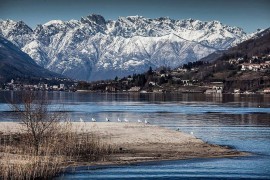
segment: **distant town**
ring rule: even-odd
[[[6,83],[2,86],[2,90],[11,91],[19,91],[23,90],[38,91],[72,91],[72,92],[76,91],[77,82],[70,79],[52,78],[44,78],[46,79],[41,79],[37,82],[39,83],[32,82],[27,83],[18,79],[17,80],[11,79],[11,81]]]

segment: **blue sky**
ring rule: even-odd
[[[181,0],[0,0],[0,18],[3,19],[22,20],[27,24],[33,28],[38,24],[42,24],[50,20],[55,19],[67,20],[74,19],[79,19],[93,13],[103,15],[107,19],[116,19],[120,16],[126,16],[139,15],[150,18],[154,18],[167,16],[173,19],[182,19],[191,18],[205,21],[214,20],[219,20],[224,24],[241,27],[248,33],[252,32],[259,28],[265,28],[270,27],[270,0],[185,0],[187,1]]]

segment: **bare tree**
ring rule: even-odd
[[[25,91],[15,99],[18,101],[10,103],[10,106],[13,111],[17,113],[19,120],[25,128],[24,128],[30,137],[29,142],[34,147],[36,155],[40,154],[39,153],[40,147],[43,142],[54,134],[57,130],[59,126],[59,123],[61,119],[61,113],[57,112],[53,112],[49,110],[49,102],[46,97],[44,92]]]

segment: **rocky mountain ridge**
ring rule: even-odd
[[[110,20],[106,21],[101,15],[92,14],[79,20],[72,20],[68,21],[54,20],[48,22],[33,29],[28,26],[22,21],[17,22],[10,20],[0,21],[0,34],[12,42],[36,61],[40,65],[52,71],[77,79],[86,80],[109,79],[116,76],[124,76],[128,74],[144,72],[151,66],[154,68],[162,66],[170,67],[174,68],[185,63],[196,61],[218,50],[227,49],[241,42],[250,38],[251,36],[245,33],[241,28],[224,25],[218,21],[213,21],[205,22],[193,19],[179,20],[175,20],[165,17],[154,19],[145,18],[141,16],[136,16],[120,17],[116,20]]]

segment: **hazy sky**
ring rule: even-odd
[[[173,19],[182,19],[191,18],[205,21],[212,20],[218,20],[225,24],[243,28],[247,32],[252,32],[259,28],[265,28],[270,27],[270,0],[185,0],[187,1],[181,0],[0,0],[0,19],[22,20],[27,24],[33,28],[38,24],[42,24],[50,20],[55,19],[67,20],[74,19],[79,19],[93,13],[103,15],[107,19],[116,19],[120,16],[126,16],[139,15],[152,18],[167,16]]]

